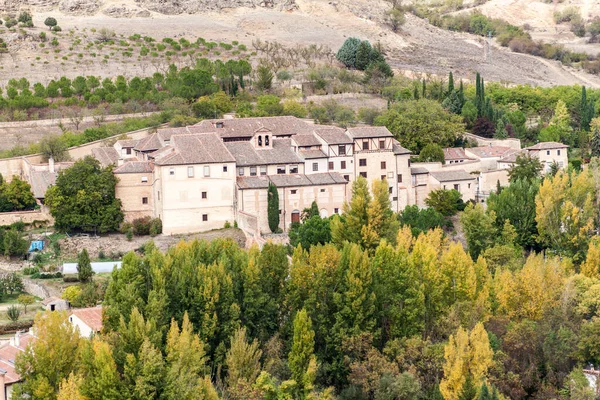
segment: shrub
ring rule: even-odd
[[[6,313],[8,318],[12,321],[15,322],[18,320],[21,314],[20,310],[19,309],[16,305],[13,305],[8,308]]]
[[[4,233],[3,243],[4,245],[4,254],[7,256],[16,256],[23,257],[27,252],[28,248],[28,244],[26,240],[21,237],[21,233],[14,229],[10,229]]]
[[[126,237],[128,241],[131,241],[133,238],[133,230],[131,229],[129,229],[126,234]]]
[[[160,218],[156,218],[151,221],[149,231],[150,236],[154,237],[162,233],[162,222]]]
[[[87,282],[92,278],[93,272],[89,255],[85,248],[78,254],[78,260],[77,265],[78,277],[81,282]]]
[[[430,207],[439,213],[445,216],[450,216],[456,214],[456,212],[464,210],[464,204],[461,193],[455,190],[438,189],[430,193],[425,202],[428,207]]]
[[[76,300],[77,297],[79,297],[82,291],[80,287],[76,285],[72,286],[70,286],[66,288],[63,292],[61,297],[66,300],[72,303]]]
[[[54,26],[52,29],[53,32],[61,32],[62,30],[62,28],[61,27],[57,25],[58,26]]]

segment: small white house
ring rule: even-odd
[[[79,331],[80,335],[83,337],[89,337],[101,331],[102,327],[102,306],[95,306],[97,307],[73,309],[68,321],[75,326]]]

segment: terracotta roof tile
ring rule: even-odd
[[[215,133],[209,133],[205,134],[196,134],[174,135],[171,140],[171,145],[175,151],[171,154],[167,155],[156,160],[156,164],[161,165],[196,164],[222,163],[235,162],[235,159],[225,146],[220,138]]]
[[[97,307],[74,309],[72,310],[72,314],[76,316],[84,323],[92,329],[93,331],[98,332],[102,329],[102,306],[97,306]]]
[[[464,149],[462,148],[445,148],[443,149],[444,153],[444,157],[446,161],[452,160],[469,159],[469,158],[466,154]]]
[[[468,148],[464,151],[469,152],[480,158],[487,158],[500,157],[509,151],[514,150],[510,147],[498,146],[483,146],[479,147]]]
[[[320,127],[322,128],[315,129],[314,132],[316,134],[324,140],[327,144],[331,145],[348,144],[352,144],[352,139],[347,135],[345,130],[341,128],[335,127]]]
[[[569,146],[562,143],[554,142],[541,142],[537,144],[536,145],[525,148],[525,150],[542,150],[557,149],[568,148]]]
[[[393,136],[389,130],[385,127],[381,126],[377,126],[375,127],[361,127],[349,128],[347,131],[349,135],[353,138],[370,138],[387,137],[391,137]]]
[[[279,117],[236,118],[234,119],[221,119],[205,120],[194,126],[189,128],[191,132],[215,132],[222,137],[226,138],[239,137],[252,137],[257,130],[264,128],[272,132],[273,136],[290,136],[295,134],[310,133],[313,128],[311,124],[292,116],[281,116]],[[217,123],[222,123],[222,127],[217,128]]]
[[[129,161],[118,167],[118,168],[114,169],[113,173],[117,174],[138,173],[151,173],[153,170],[153,164],[148,161]]]
[[[292,141],[299,147],[308,147],[321,146],[321,142],[316,138],[314,134],[310,133],[311,134],[301,134],[295,135],[291,137]]]
[[[310,159],[327,158],[327,156],[322,150],[318,150],[314,149],[316,150],[303,150],[299,151],[299,153],[300,157],[306,160],[306,159]]]
[[[115,148],[111,147],[100,147],[98,148],[92,149],[92,154],[100,163],[104,167],[111,165],[116,165],[119,158],[119,154]]]
[[[474,176],[463,170],[441,171],[431,171],[429,175],[440,182],[456,181],[467,180],[473,180],[477,179]]]

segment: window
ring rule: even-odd
[[[318,171],[318,162],[317,164],[316,162],[312,164],[312,171]]]
[[[547,154],[548,155],[550,155],[550,151],[548,149]]]
[[[468,187],[470,190],[471,186],[471,183],[468,183]]]
[[[386,169],[386,161],[381,161],[381,169]]]
[[[389,171],[387,174],[387,178],[389,181],[393,180],[394,173],[392,172],[394,171]]]
[[[338,148],[338,155],[345,155],[346,153],[346,146],[344,145],[339,145]]]
[[[560,157],[561,151],[559,150],[557,150],[557,155],[559,155]]]
[[[325,191],[324,187],[323,189],[322,187],[320,190],[321,193],[324,193]]]
[[[261,147],[262,147],[262,136],[259,135],[258,138],[258,146]]]
[[[244,176],[244,169],[243,167],[239,167],[238,170],[238,175],[240,176]]]
[[[201,198],[203,199],[207,199],[207,192],[203,191],[201,194]]]
[[[290,194],[297,194],[297,189],[293,189],[295,190],[290,190]]]
[[[346,161],[341,161],[341,169],[346,169]]]
[[[398,183],[402,183],[403,181],[403,179],[402,174],[398,174],[397,177],[397,179]]]
[[[362,149],[365,150],[369,150],[369,141],[367,140],[363,140],[363,142]]]
[[[350,179],[349,175],[344,175],[344,178],[348,183]]]
[[[379,149],[385,149],[385,140],[379,140]]]
[[[256,176],[257,174],[257,168],[255,167],[250,167],[250,176]]]
[[[127,148],[126,150],[126,154],[129,155],[131,155],[132,151],[132,150],[131,148]]]
[[[267,167],[265,166],[261,166],[260,169],[260,175],[264,176],[265,175],[267,174]]]
[[[339,214],[339,208],[334,208],[334,212],[335,214]]]
[[[367,178],[367,172],[360,172],[360,176],[364,177],[362,178]]]
[[[389,194],[392,194],[393,190],[393,187],[389,187]]]
[[[215,128],[223,128],[224,124],[223,122],[216,122],[215,126],[217,127]]]
[[[148,204],[148,197],[143,197],[142,200],[142,204]]]
[[[270,137],[267,135],[265,137],[265,146],[269,146]]]
[[[175,171],[174,168],[170,168],[169,171],[169,175],[173,176],[175,175]]]
[[[329,163],[328,161],[328,168],[329,170],[333,170],[334,168],[334,162],[330,161]]]
[[[366,166],[367,166],[367,160],[365,159],[359,159],[359,166],[363,167]]]
[[[297,174],[298,172],[298,165],[290,165],[289,170],[290,174]]]
[[[228,166],[227,165],[223,165],[223,172],[228,172]]]
[[[202,221],[206,222],[207,220],[208,222],[208,214],[203,214],[202,217]]]
[[[148,181],[148,177],[144,176],[141,178],[141,182],[143,183],[147,183]]]
[[[453,186],[455,190],[459,191],[460,189],[460,185],[458,184],[454,184]]]
[[[398,199],[398,197],[396,196],[392,198],[392,201],[397,201]]]
[[[381,175],[380,178],[383,182],[384,179],[386,179],[386,175]]]
[[[194,168],[193,166],[189,166],[188,169],[188,178],[193,178],[194,176]]]
[[[286,173],[286,169],[285,165],[283,166],[277,166],[277,174],[284,174]]]
[[[210,166],[204,166],[203,171],[204,169],[204,177],[210,177]]]
[[[157,192],[158,200],[159,202],[161,198],[160,197],[160,191]]]

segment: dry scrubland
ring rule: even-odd
[[[239,53],[216,48],[206,55],[211,58],[229,58],[246,56],[256,63],[261,54],[253,55],[252,41],[277,41],[290,46],[315,44],[337,49],[348,36],[356,36],[375,42],[381,42],[393,67],[405,73],[444,74],[453,69],[458,76],[470,77],[478,70],[489,80],[540,85],[583,84],[592,87],[600,87],[600,78],[556,63],[494,47],[492,63],[485,63],[482,39],[468,34],[448,32],[433,27],[425,21],[409,15],[401,31],[396,35],[383,23],[382,18],[390,4],[382,0],[341,0],[334,2],[319,0],[275,1],[274,7],[264,7],[250,0],[218,2],[213,0],[176,2],[140,1],[58,0],[42,1],[35,0],[17,1],[0,1],[0,13],[27,9],[33,13],[36,28],[12,32],[3,27],[1,35],[8,44],[11,54],[3,54],[0,84],[5,84],[8,79],[25,76],[32,82],[47,82],[62,76],[93,75],[104,77],[123,75],[127,77],[151,75],[155,72],[164,72],[170,62],[182,66],[193,64],[193,57],[177,53],[167,58],[164,54],[139,56],[141,47],[123,43],[133,34],[152,37],[159,41],[166,37],[177,39],[184,37],[191,41],[199,37],[218,43],[237,41],[248,49]],[[42,49],[34,37],[47,29],[42,23],[48,15],[56,17],[63,32],[48,35],[49,40],[56,37],[59,43],[55,48],[47,42]],[[485,12],[504,9],[504,4],[526,13],[529,1],[492,0],[480,7]],[[108,28],[116,32],[115,45],[97,45],[98,30]]]

